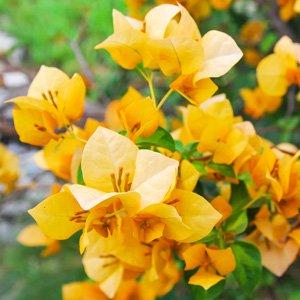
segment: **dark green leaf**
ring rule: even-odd
[[[231,246],[236,260],[236,267],[233,273],[234,276],[244,292],[247,294],[251,294],[260,282],[262,272],[261,257],[260,253],[257,248],[253,245],[242,241],[237,241]]]
[[[232,184],[231,187],[231,196],[230,203],[234,209],[234,210],[238,210],[242,208],[249,202],[250,198],[246,187],[244,182],[242,181],[238,184]]]
[[[175,143],[170,133],[164,129],[160,127],[159,127],[154,134],[148,137],[139,137],[137,140],[137,145],[143,148],[145,147],[149,147],[153,146],[160,147],[168,149],[172,151],[175,151]]]
[[[246,211],[244,210],[245,211],[240,211],[236,212],[229,217],[225,222],[223,226],[225,232],[231,232],[237,234],[239,234],[245,231],[247,227],[248,223],[248,217]]]

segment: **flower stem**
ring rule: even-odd
[[[172,93],[173,93],[173,89],[169,89],[168,91],[160,101],[157,106],[157,109],[160,109],[167,100]]]
[[[152,71],[150,75],[147,75],[142,69],[138,68],[137,69],[142,76],[145,80],[147,83],[149,87],[150,95],[151,98],[154,103],[153,103],[156,107],[156,99],[155,92],[153,84],[153,75]]]

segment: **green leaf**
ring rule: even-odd
[[[218,299],[220,295],[223,291],[225,284],[225,280],[222,280],[216,284],[210,288],[211,289],[206,290],[202,287],[198,286],[191,286],[191,290],[193,295],[193,299],[196,300],[209,300]]]
[[[159,127],[154,134],[148,137],[139,137],[137,140],[137,145],[143,148],[145,147],[149,147],[153,146],[165,148],[171,150],[172,152],[175,151],[175,143],[170,133],[164,129],[160,127]]]
[[[248,223],[248,219],[247,212],[245,211],[239,211],[234,213],[226,220],[226,221],[223,226],[224,231],[227,232],[231,232],[237,234],[239,234],[245,231],[247,227]]]
[[[210,162],[206,165],[212,169],[227,177],[231,177],[235,178],[236,176],[232,167],[232,166],[224,164],[219,164],[212,162]]]
[[[234,209],[234,210],[238,210],[242,208],[248,203],[250,199],[245,183],[242,181],[238,184],[231,184],[231,196],[230,203]]]
[[[253,183],[253,179],[250,173],[248,172],[244,172],[238,175],[238,179],[242,181],[247,185],[252,185]]]
[[[252,294],[254,290],[261,281],[262,270],[261,257],[260,253],[257,248],[253,245],[242,241],[238,241],[231,245],[236,261],[236,267],[233,273],[235,278],[241,287],[243,291],[247,294]]]
[[[207,174],[207,171],[204,164],[202,162],[198,161],[193,161],[192,163],[197,170],[202,176]]]
[[[85,184],[82,171],[81,165],[79,165],[77,172],[77,182],[78,184],[85,185]]]
[[[275,34],[271,32],[270,31],[262,40],[260,46],[260,50],[265,54],[271,51],[275,43],[278,39],[278,36]]]

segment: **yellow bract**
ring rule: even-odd
[[[29,88],[27,96],[15,98],[11,100],[15,105],[13,113],[15,127],[21,141],[33,145],[42,146],[46,144],[52,139],[58,139],[60,131],[65,132],[72,123],[82,117],[84,106],[85,86],[81,77],[76,73],[71,79],[64,73],[58,69],[44,66],[42,66]]]
[[[137,90],[130,86],[127,92],[120,100],[116,100],[110,103],[107,108],[105,116],[105,122],[108,128],[118,131],[121,131],[122,129],[126,130],[129,137],[131,139],[134,141],[140,136],[149,136],[157,130],[158,126],[163,124],[163,116],[161,112],[157,109],[153,99],[143,97]]]
[[[12,192],[20,175],[19,159],[18,158],[15,154],[8,149],[2,144],[0,142],[0,194],[2,193],[6,194]]]
[[[206,247],[204,244],[195,244],[183,251],[182,255],[185,262],[186,263],[185,270],[190,270],[199,267],[198,271],[190,277],[189,282],[190,284],[203,286],[202,287],[207,290],[208,289],[222,280],[230,273],[234,270],[236,265],[234,256],[231,248],[221,249],[215,249]]]
[[[136,67],[139,63],[143,63],[145,68],[156,69],[160,69],[165,76],[176,75],[180,77],[170,87],[185,95],[187,99],[194,103],[199,103],[207,99],[216,91],[217,87],[208,78],[221,76],[228,72],[242,57],[242,53],[232,38],[225,33],[213,30],[208,32],[202,38],[195,22],[188,12],[182,5],[163,4],[154,8],[147,13],[143,22],[138,20],[126,17],[119,12],[114,11],[113,15],[114,23],[114,33],[103,42],[96,46],[96,49],[104,49],[108,51],[116,62],[125,68],[132,69]]]
[[[293,239],[288,236],[290,229],[290,227],[286,219],[280,214],[271,215],[266,206],[263,206],[255,218],[255,224],[257,229],[250,234],[247,238],[247,240],[255,244],[261,252],[263,265],[273,273],[278,276],[282,276],[288,268],[295,260],[300,247]]]
[[[31,224],[33,225],[29,225],[22,229],[17,238],[18,242],[25,246],[32,247],[39,247],[43,246],[46,248],[42,250],[41,256],[46,257],[55,254],[60,250],[60,245],[58,241],[47,237],[36,224]]]
[[[261,60],[257,68],[257,79],[259,84],[261,88],[266,94],[280,97],[286,94],[288,87],[293,84],[300,86],[300,73],[298,48],[292,41],[291,39],[284,35],[277,43],[274,48],[274,53],[269,55]]]
[[[281,97],[275,96],[271,96],[267,94],[264,93],[262,89],[258,88],[257,88],[253,90],[245,88],[240,91],[240,92],[244,102],[244,109],[245,113],[256,119],[261,117],[268,113],[276,111],[280,106],[282,101]]]

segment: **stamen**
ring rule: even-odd
[[[119,261],[118,260],[114,260],[116,261],[113,261],[109,263],[103,265],[103,268],[114,265],[115,264]]]
[[[51,91],[49,90],[48,89],[48,93],[50,97],[50,99],[54,107],[57,108],[57,106],[55,102],[54,98]]]
[[[140,129],[141,125],[140,123],[137,123],[132,127],[131,132],[134,133],[138,131]]]
[[[45,94],[46,93],[42,93],[42,96],[44,100],[48,100]]]
[[[34,124],[34,127],[38,130],[42,132],[44,132],[48,130],[43,126],[36,124]]]
[[[167,202],[167,204],[172,205],[180,201],[181,200],[174,198],[176,199],[170,200],[172,201]]]
[[[129,173],[125,173],[125,179],[124,188],[125,192],[129,191],[131,187],[131,183],[129,182],[130,178],[130,174]]]
[[[103,254],[98,256],[101,258],[114,258],[114,255],[110,254],[106,254],[106,255]]]
[[[116,177],[114,173],[111,174],[111,179],[113,186],[115,192],[119,192],[118,188],[117,183]]]
[[[123,171],[123,167],[121,167],[119,168],[118,177],[118,181],[117,184],[120,191],[121,189],[121,184]]]

